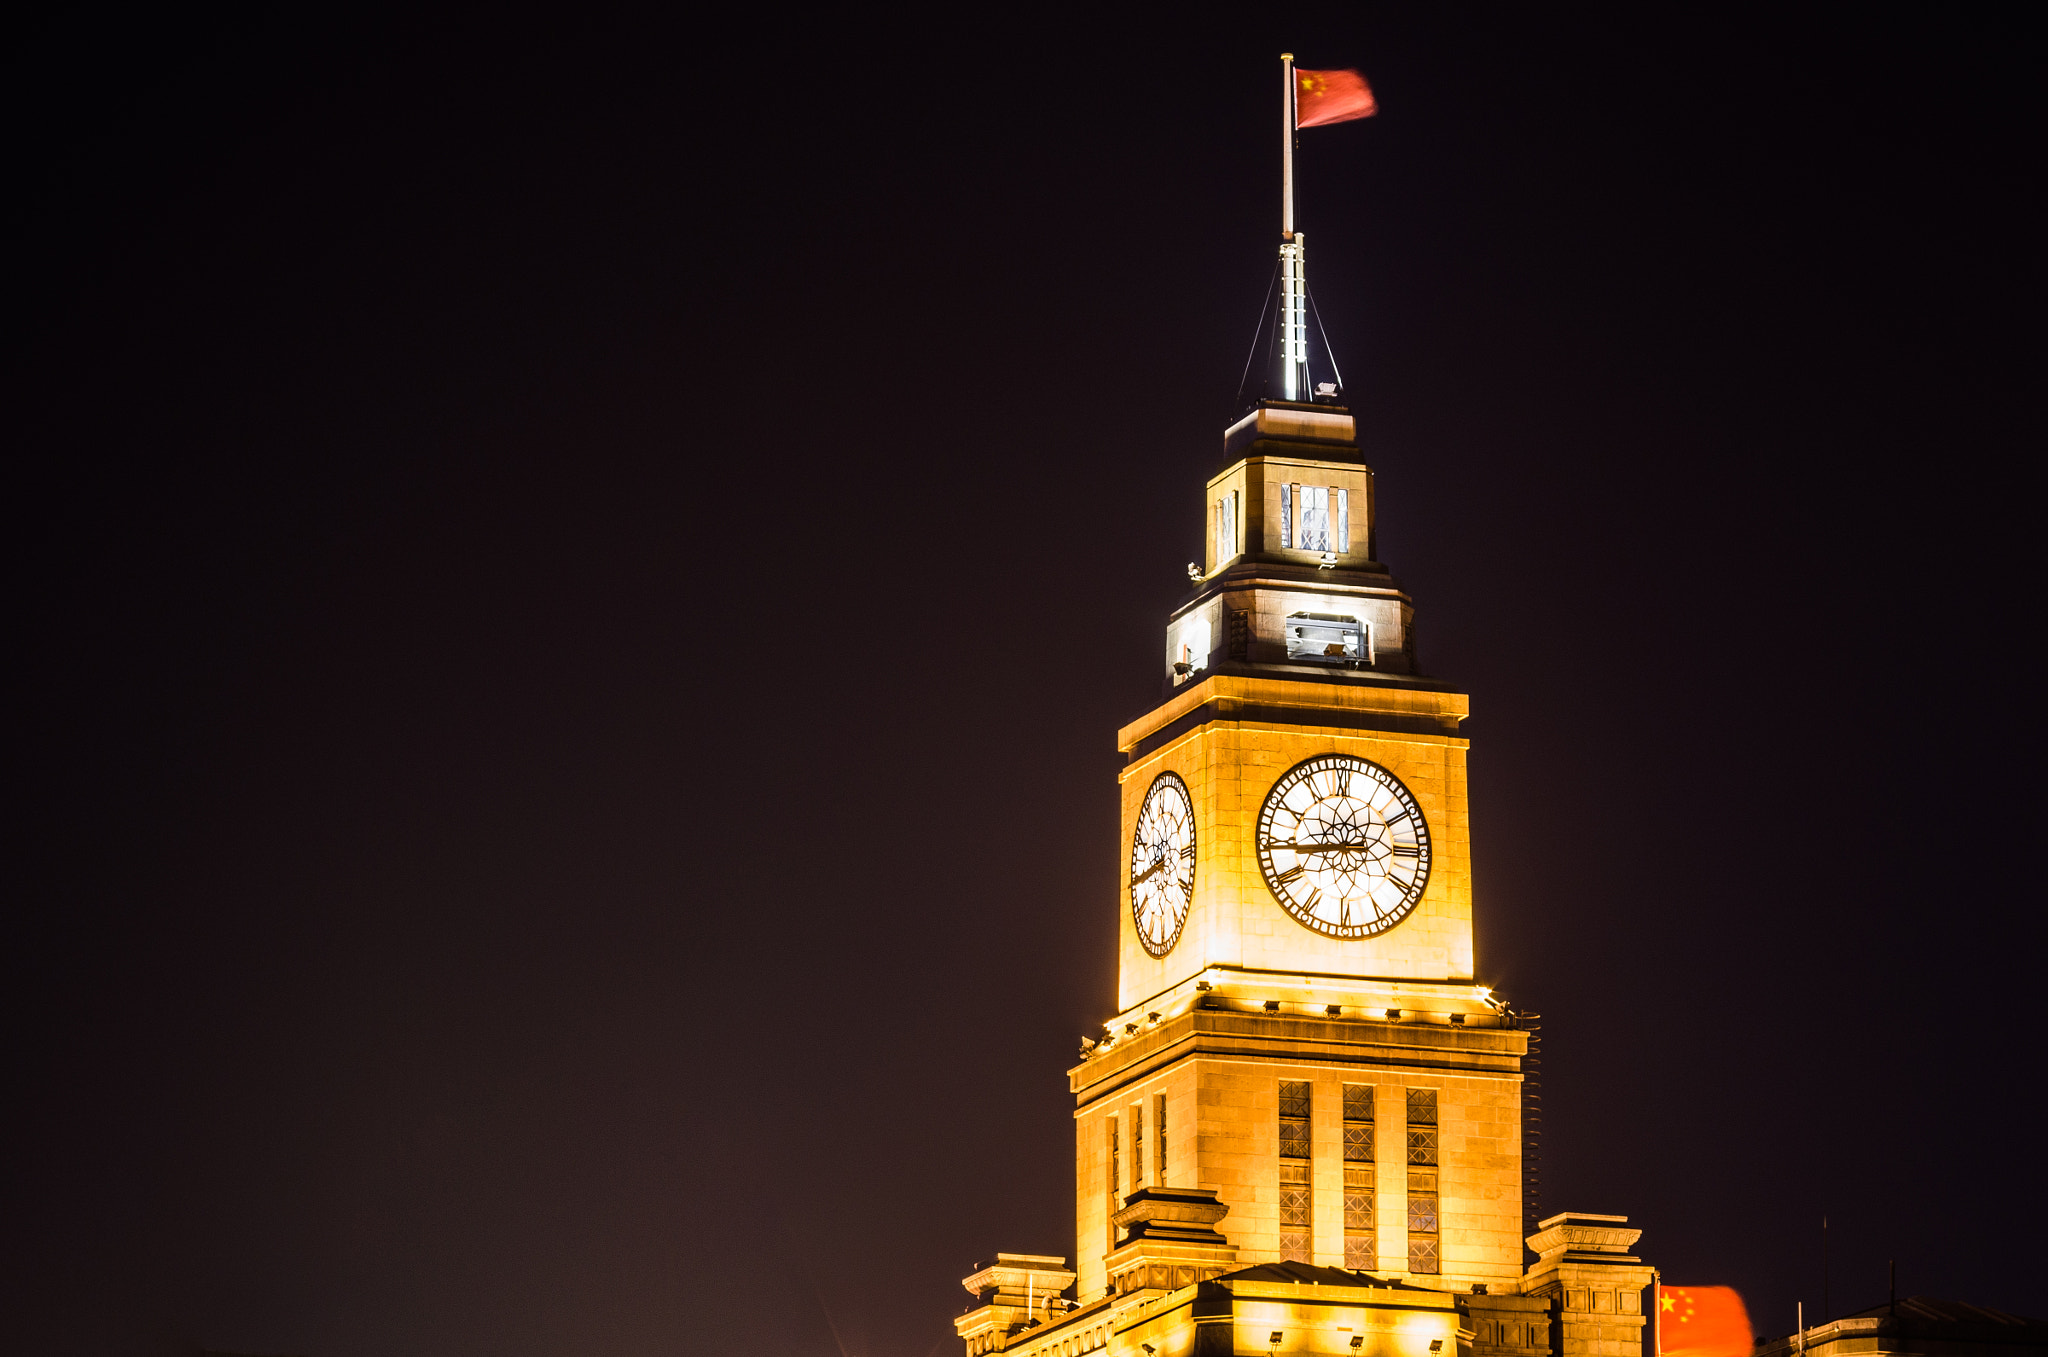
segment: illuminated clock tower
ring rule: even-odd
[[[1374,478],[1358,453],[1351,413],[1334,403],[1262,401],[1224,434],[1224,468],[1208,481],[1205,568],[1165,629],[1164,702],[1123,729],[1119,1012],[1070,1076],[1076,1109],[1077,1277],[1081,1295],[1118,1283],[1116,1214],[1144,1186],[1214,1191],[1240,1262],[1290,1261],[1419,1278],[1459,1290],[1511,1281],[1522,1273],[1522,1068],[1529,1036],[1474,978],[1464,696],[1417,672],[1412,603],[1376,558]]]
[[[1075,1126],[1075,1258],[1001,1253],[964,1280],[978,1303],[955,1323],[971,1357],[1002,1350],[1032,1357],[1308,1352],[1405,1357],[1635,1357],[1650,1270],[1628,1252],[1639,1234],[1619,1215],[1525,1218],[1524,1145],[1531,1030],[1475,973],[1464,696],[1419,666],[1411,601],[1378,558],[1375,484],[1336,382],[1310,384],[1304,239],[1292,228],[1290,195],[1283,234],[1276,379],[1228,430],[1205,497],[1205,558],[1164,627],[1160,703],[1122,730],[1118,1009],[1068,1072]],[[1297,73],[1283,58],[1290,171]]]

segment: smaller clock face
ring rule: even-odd
[[[1196,863],[1196,838],[1192,803],[1187,787],[1177,775],[1167,771],[1154,780],[1139,811],[1133,837],[1130,873],[1131,908],[1138,937],[1150,954],[1164,957],[1177,942],[1191,903]]]
[[[1257,826],[1257,849],[1262,872],[1275,898],[1298,922],[1317,932],[1344,938],[1368,936],[1395,926],[1415,907],[1425,888],[1431,865],[1430,835],[1423,814],[1407,788],[1385,767],[1347,755],[1325,755],[1300,763],[1281,778],[1266,798]]]

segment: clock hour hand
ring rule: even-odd
[[[1161,857],[1142,873],[1132,878],[1130,885],[1134,888],[1164,868],[1167,864],[1168,859]]]

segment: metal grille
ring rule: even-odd
[[[1415,1165],[1436,1165],[1438,1161],[1438,1132],[1435,1128],[1417,1129],[1412,1128],[1407,1132],[1408,1152],[1408,1163]]]
[[[1301,1155],[1296,1162],[1282,1162],[1279,1166],[1280,1250],[1285,1261],[1311,1262],[1311,1240],[1313,1224],[1313,1207],[1309,1165],[1306,1161],[1307,1151],[1306,1123],[1301,1124]],[[1293,1123],[1283,1123],[1283,1130]]]
[[[1283,1230],[1306,1229],[1312,1224],[1310,1192],[1306,1187],[1283,1187],[1281,1191],[1281,1225]]]
[[[1344,1127],[1344,1159],[1348,1162],[1370,1162],[1374,1159],[1373,1132],[1372,1124],[1347,1123]]]
[[[1306,1159],[1310,1157],[1310,1085],[1305,1081],[1282,1081],[1279,1086],[1279,1134],[1280,1142],[1279,1153],[1283,1158]]]
[[[1374,1088],[1369,1085],[1347,1084],[1343,1086],[1344,1096],[1344,1106],[1343,1119],[1347,1122],[1371,1122],[1374,1118]]]
[[[1434,1234],[1438,1232],[1438,1200],[1433,1194],[1428,1196],[1411,1194],[1408,1204],[1408,1227],[1411,1233]]]
[[[1373,1270],[1377,1268],[1377,1250],[1376,1237],[1370,1234],[1347,1234],[1345,1241],[1345,1267],[1354,1270]]]
[[[1411,1235],[1409,1242],[1409,1271],[1418,1274],[1435,1274],[1439,1272],[1438,1248],[1436,1237],[1420,1237]]]
[[[1355,1166],[1347,1165],[1345,1169],[1344,1220],[1346,1231],[1371,1231],[1374,1226],[1374,1195],[1375,1185],[1373,1169],[1369,1166]]]
[[[1427,1088],[1410,1088],[1406,1090],[1407,1108],[1407,1120],[1410,1125],[1436,1125],[1438,1121],[1438,1102],[1436,1090]]]

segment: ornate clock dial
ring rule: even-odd
[[[1184,925],[1191,902],[1196,863],[1196,838],[1192,801],[1185,783],[1175,773],[1165,772],[1154,780],[1137,815],[1133,838],[1130,871],[1131,908],[1138,937],[1150,954],[1163,957],[1173,948]]]
[[[1266,798],[1257,824],[1257,851],[1264,878],[1278,902],[1303,926],[1334,937],[1355,938],[1384,932],[1405,918],[1423,894],[1430,870],[1431,850],[1427,824],[1411,793],[1390,771],[1366,760],[1335,754],[1309,759],[1284,774]]]

